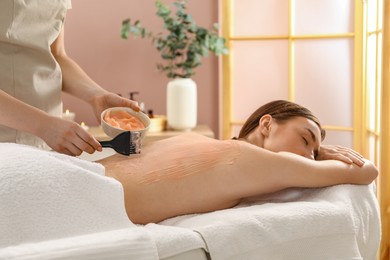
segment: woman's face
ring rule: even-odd
[[[295,117],[286,121],[278,123],[274,119],[270,119],[267,131],[264,138],[263,147],[264,148],[271,151],[278,152],[284,151],[294,153],[305,157],[314,160],[317,154],[321,141],[321,133],[319,128],[315,122],[303,117]]]

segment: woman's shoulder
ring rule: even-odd
[[[213,147],[230,146],[231,143],[237,143],[240,141],[232,140],[221,140],[209,137],[197,133],[191,132],[180,134],[179,135],[146,144],[142,150],[146,152],[160,150],[158,151],[169,149],[167,150],[178,149],[195,148],[197,149],[209,147]]]

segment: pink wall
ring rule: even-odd
[[[152,108],[155,114],[166,114],[166,87],[168,79],[156,70],[156,63],[160,61],[160,56],[148,39],[138,39],[122,40],[119,33],[122,20],[130,17],[133,21],[138,19],[142,21],[143,25],[155,32],[161,32],[162,22],[155,14],[156,10],[152,0],[145,1],[135,0],[84,0],[80,1],[72,0],[72,8],[68,13],[65,29],[65,37],[67,53],[100,85],[109,90],[127,97],[129,91],[140,91],[137,100],[145,102],[146,109]],[[196,74],[193,78],[198,84],[198,124],[208,124],[216,135],[218,132],[218,60],[215,56],[204,57],[202,66],[197,68]],[[218,1],[202,0],[189,0],[188,10],[199,25],[208,28],[214,23],[218,21]],[[68,109],[76,113],[76,122],[84,121],[88,125],[98,125],[88,104],[64,94],[64,109]],[[165,0],[166,3],[172,3],[174,0]]]

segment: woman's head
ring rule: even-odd
[[[325,130],[322,128],[319,120],[311,111],[304,107],[292,102],[284,100],[278,100],[267,103],[256,110],[245,122],[239,134],[239,139],[245,139],[258,145],[266,149],[271,150],[276,152],[281,151],[287,151],[296,153],[307,157],[314,158],[320,142],[325,138]],[[308,156],[308,146],[313,154]]]

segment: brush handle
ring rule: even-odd
[[[99,141],[99,142],[102,146],[103,147],[113,148],[113,145],[111,141]]]

